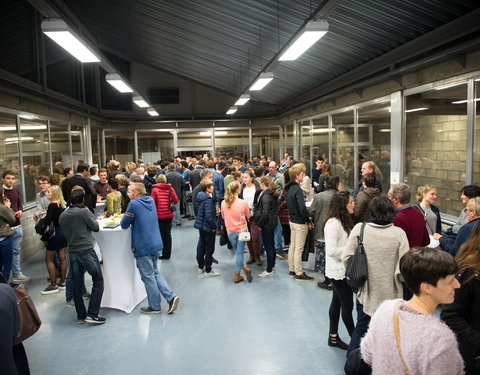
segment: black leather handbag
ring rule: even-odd
[[[366,223],[363,223],[361,229],[360,236],[357,236],[357,246],[354,255],[348,259],[346,266],[346,270],[345,274],[347,282],[350,286],[350,287],[359,289],[363,287],[368,277],[368,272],[367,259],[365,251],[363,244],[363,240],[364,230]]]

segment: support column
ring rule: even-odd
[[[134,157],[135,159],[134,161],[136,164],[139,159],[138,144],[138,133],[136,129],[134,132]]]
[[[101,152],[102,160],[100,160],[99,168],[102,168],[104,163],[106,159],[106,146],[105,135],[105,131],[106,130],[102,129],[102,148]]]
[[[253,131],[251,127],[251,121],[249,121],[249,126],[250,124],[249,131],[249,158],[253,158]]]
[[[467,186],[473,183],[473,164],[474,146],[475,106],[475,82],[473,79],[469,79],[467,87],[467,133],[466,156],[466,177],[465,182]]]
[[[409,184],[409,182],[404,175],[404,141],[405,136],[403,120],[403,100],[401,91],[398,91],[391,94],[391,123],[390,136],[391,148],[390,183],[394,184],[402,182]]]

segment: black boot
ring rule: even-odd
[[[338,335],[337,333],[334,337],[332,334],[329,334],[328,342],[328,346],[337,347],[340,349],[345,350],[347,350],[348,349],[348,345],[342,341]]]

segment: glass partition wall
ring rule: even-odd
[[[466,181],[467,131],[467,107],[465,101],[467,97],[467,83],[455,85],[441,86],[405,97],[405,122],[406,130],[404,179],[410,186],[412,190],[412,202],[415,203],[415,193],[420,185],[431,184],[436,187],[438,197],[434,204],[439,207],[441,212],[457,216],[464,207],[460,199],[461,190]]]

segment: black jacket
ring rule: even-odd
[[[278,207],[277,200],[270,190],[267,189],[260,193],[254,211],[254,222],[261,228],[266,227],[271,228],[275,228],[278,222]]]
[[[147,175],[145,175],[143,181],[143,183],[145,187],[147,195],[151,195],[152,188],[155,183],[156,185],[156,182],[154,178]]]
[[[68,207],[71,203],[71,191],[73,187],[77,185],[82,187],[85,192],[85,204],[93,213],[93,210],[96,206],[97,194],[91,183],[86,178],[79,174],[73,176],[66,179],[62,182],[62,191],[63,197]]]
[[[456,289],[454,303],[445,306],[441,314],[441,318],[450,328],[455,333],[459,345],[459,349],[466,365],[465,369],[467,375],[479,374],[474,370],[475,362],[475,357],[480,356],[480,273],[472,268],[462,268],[457,274],[457,278],[461,284],[461,288]]]
[[[312,222],[305,204],[304,194],[300,186],[297,182],[293,181],[289,181],[284,188],[286,192],[286,202],[288,210],[289,215],[289,219],[292,223],[301,224],[307,224]]]

